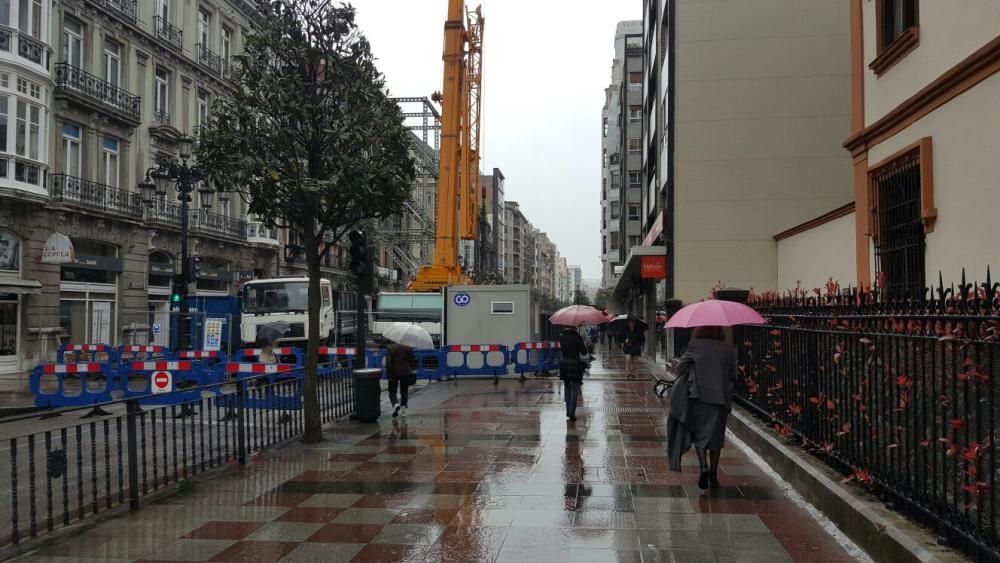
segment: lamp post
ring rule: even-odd
[[[153,206],[157,200],[164,201],[172,183],[175,187],[180,204],[181,240],[181,276],[178,284],[175,276],[174,294],[179,296],[179,331],[178,344],[180,349],[191,349],[191,327],[187,297],[189,284],[193,281],[188,252],[189,205],[192,201],[192,193],[196,191],[201,195],[201,205],[206,211],[213,207],[216,190],[211,184],[205,171],[188,163],[192,153],[194,139],[186,136],[178,140],[178,150],[180,161],[164,158],[146,172],[146,180],[138,185],[142,200],[149,207]]]

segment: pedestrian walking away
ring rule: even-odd
[[[388,380],[388,389],[390,402],[393,407],[393,418],[399,416],[401,411],[405,417],[408,404],[408,390],[410,386],[416,383],[416,370],[417,361],[412,348],[398,343],[389,344],[386,360],[386,365]]]
[[[667,427],[668,435],[667,450],[671,471],[681,471],[681,456],[693,445],[698,457],[700,474],[698,484],[700,489],[716,488],[720,486],[718,475],[721,450],[724,444],[727,421],[731,408],[731,399],[737,375],[737,358],[734,346],[726,342],[723,328],[716,326],[695,327],[692,340],[682,356],[678,365],[678,379],[671,390],[671,404]]]
[[[641,355],[645,344],[645,333],[634,318],[629,317],[623,340],[623,351],[626,357],[625,367],[627,376],[630,378],[635,378],[636,365],[638,356]]]
[[[576,410],[580,395],[584,371],[585,360],[589,357],[589,351],[585,341],[575,327],[567,327],[559,338],[561,351],[560,370],[559,378],[564,382],[564,396],[566,404],[566,415],[568,420],[576,421]]]

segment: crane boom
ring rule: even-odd
[[[477,231],[477,199],[479,166],[480,104],[483,20],[480,7],[467,13],[464,0],[449,0],[447,18],[444,28],[445,39],[443,57],[444,65],[443,84],[440,102],[442,107],[437,206],[437,221],[433,262],[420,268],[409,289],[416,291],[437,291],[450,285],[471,283],[459,265],[459,239],[475,239]]]

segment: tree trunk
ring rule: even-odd
[[[320,251],[321,242],[317,238],[311,227],[306,227],[303,233],[304,253],[307,264],[309,278],[308,287],[308,339],[305,372],[304,395],[304,430],[302,442],[312,444],[323,441],[322,426],[318,396],[318,379],[317,374],[319,357],[321,288]]]

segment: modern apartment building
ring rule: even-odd
[[[504,226],[506,233],[506,241],[504,263],[504,280],[506,284],[532,284],[534,279],[534,257],[533,228],[521,210],[517,202],[507,200],[504,206]]]
[[[642,46],[642,21],[624,21],[617,24],[615,39],[615,57],[612,64],[611,83],[605,90],[605,103],[602,109],[602,156],[601,201],[602,224],[601,235],[602,285],[612,287],[617,278],[618,268],[624,263],[630,249],[641,242],[641,180],[642,164],[641,153],[642,109],[642,64],[644,53]]]
[[[505,177],[499,168],[493,168],[491,175],[480,175],[480,188],[483,207],[485,211],[485,216],[491,232],[491,242],[497,258],[495,268],[495,279],[504,279],[504,262],[506,254],[506,236],[507,230],[505,226]]]
[[[213,99],[227,91],[233,53],[239,52],[254,13],[250,3],[242,0],[183,2],[176,0],[80,0],[74,1],[24,0],[0,3],[1,33],[0,49],[0,109],[7,125],[0,166],[0,245],[7,250],[3,277],[8,287],[0,304],[0,370],[20,372],[53,353],[61,339],[112,344],[150,338],[150,312],[167,312],[171,276],[180,269],[180,208],[173,192],[150,206],[143,202],[136,188],[159,158],[177,159],[179,138],[194,134],[207,115]],[[239,198],[203,200],[195,192],[189,213],[191,255],[199,258],[196,295],[229,295],[242,280],[276,271],[279,242],[274,232],[246,216],[246,206]],[[41,263],[42,246],[54,232],[72,240],[76,260],[61,265]],[[169,329],[165,327],[156,337],[167,342]]]
[[[761,291],[779,289],[779,250],[774,236],[846,204],[854,192],[850,159],[840,146],[851,127],[851,26],[848,5],[828,0],[683,2],[672,0],[644,0],[643,44],[647,56],[643,70],[643,168],[645,238],[631,265],[626,265],[625,286],[615,288],[617,297],[628,298],[638,284],[647,302],[654,289],[641,278],[654,260],[640,255],[647,250],[666,257],[664,295],[690,303],[706,297],[717,283]],[[840,249],[812,247],[817,260],[830,260]],[[666,215],[660,218],[656,203],[662,200]]]

